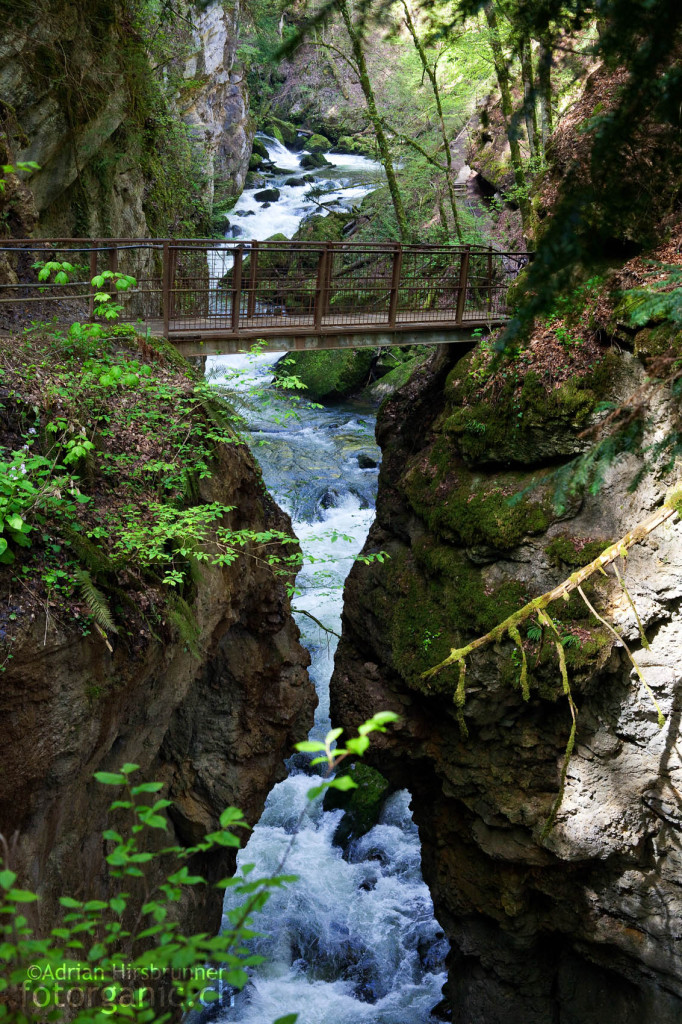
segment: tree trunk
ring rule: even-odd
[[[409,241],[409,231],[401,195],[399,190],[389,146],[377,108],[374,93],[370,80],[360,37],[353,22],[347,0],[339,0],[338,4],[348,35],[369,115],[376,137],[380,155],[386,174],[387,182],[395,213],[401,241]]]
[[[426,53],[416,30],[407,1],[402,0],[405,16],[405,23],[421,61],[424,72],[429,79],[435,100],[444,145],[447,170],[445,175],[456,234],[459,241],[462,242],[462,234],[452,179],[453,175],[452,158],[449,140],[445,124],[439,89],[435,69],[429,64]],[[443,225],[447,227],[446,221]]]
[[[530,158],[535,157],[540,148],[538,133],[538,127],[536,99],[533,72],[531,43],[529,38],[524,35],[520,47],[520,55],[524,93],[524,116],[528,139]]]
[[[551,78],[552,48],[549,40],[541,40],[538,58],[538,81],[541,131],[542,149],[544,155],[552,128],[552,101]]]
[[[528,233],[530,228],[530,205],[528,197],[521,151],[517,131],[513,121],[513,106],[510,77],[506,59],[503,53],[496,11],[492,0],[487,0],[484,9],[489,31],[489,36],[495,69],[501,96],[502,112],[506,123],[507,135],[510,146],[512,166],[516,185],[524,235]]]

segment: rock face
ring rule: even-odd
[[[4,24],[0,68],[0,143],[5,142],[11,161],[34,161],[41,168],[29,177],[38,219],[36,234],[43,237],[140,237],[187,234],[189,224],[205,235],[213,203],[241,191],[248,166],[252,134],[245,81],[235,62],[239,12],[238,4],[228,12],[215,2],[197,17],[193,38],[181,20],[168,29],[168,53],[159,56],[134,18],[141,16],[133,7],[125,17],[80,0],[55,0],[46,10],[11,4]],[[187,62],[174,56],[183,51],[195,53]],[[155,62],[166,68],[164,74],[153,71]]]
[[[421,673],[569,574],[654,509],[671,482],[662,471],[628,490],[641,462],[627,453],[612,464],[596,497],[578,487],[559,512],[543,495],[543,475],[585,444],[577,435],[591,419],[597,395],[626,396],[636,388],[642,372],[633,356],[602,355],[592,366],[609,366],[607,378],[583,377],[577,388],[593,393],[587,404],[565,397],[544,414],[543,446],[529,441],[543,418],[524,390],[502,391],[486,408],[461,390],[471,364],[441,349],[382,407],[376,432],[383,450],[376,519],[364,550],[390,552],[388,566],[355,564],[348,583],[343,632],[332,682],[332,720],[347,728],[388,707],[403,715],[403,727],[371,748],[373,762],[394,786],[408,787],[423,846],[423,868],[440,921],[450,939],[448,998],[457,1024],[550,1024],[636,1024],[643,1021],[671,1024],[682,1017],[682,956],[679,941],[682,810],[678,793],[682,761],[680,737],[682,538],[680,525],[661,530],[631,552],[623,571],[652,646],[643,650],[628,600],[612,579],[595,582],[587,596],[625,635],[667,720],[659,731],[655,708],[620,647],[578,601],[552,609],[563,639],[578,720],[577,739],[554,828],[542,834],[557,794],[571,720],[554,653],[523,637],[531,673],[530,700],[520,693],[518,653],[506,642],[468,659],[464,736],[453,697],[459,678],[451,668],[426,682]],[[657,436],[665,432],[666,397],[658,394]],[[528,490],[513,507],[505,499]]]
[[[210,205],[218,205],[226,199],[241,192],[249,165],[254,127],[249,115],[249,99],[243,70],[236,60],[239,29],[240,4],[226,5],[217,0],[196,17],[193,38],[197,50],[185,65],[184,78],[197,84],[189,93],[190,103],[182,106],[183,116],[204,155],[208,180],[208,192]]]
[[[117,770],[125,762],[138,763],[144,779],[160,779],[174,805],[169,811],[179,842],[189,846],[217,827],[219,814],[227,805],[238,805],[251,823],[256,822],[271,786],[285,776],[284,760],[312,725],[316,696],[305,670],[310,658],[300,644],[283,583],[258,562],[243,557],[226,569],[203,568],[193,608],[198,629],[190,650],[179,636],[172,644],[151,643],[137,657],[119,640],[111,653],[96,633],[76,641],[57,627],[38,622],[4,671],[0,704],[3,723],[3,769],[0,810],[0,829],[8,838],[18,831],[15,865],[26,884],[40,894],[40,929],[47,929],[56,922],[59,895],[107,895],[102,829],[117,825],[107,809],[115,791],[92,780],[94,770]],[[223,446],[211,478],[202,482],[201,500],[238,506],[240,526],[257,530],[290,528],[289,520],[264,492],[261,477],[244,445]],[[201,931],[218,930],[221,914],[221,898],[212,892],[181,910],[183,928]],[[195,865],[210,878],[224,877],[234,866],[234,850],[225,850]]]

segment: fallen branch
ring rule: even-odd
[[[301,608],[292,608],[292,612],[306,616],[322,629],[328,633],[340,639],[341,639],[341,635],[325,625],[311,613]]]
[[[461,662],[475,651],[492,643],[501,641],[506,633],[514,640],[513,633],[518,631],[518,626],[533,615],[545,609],[556,600],[563,599],[567,600],[570,593],[577,589],[596,572],[603,572],[605,567],[627,553],[630,548],[646,539],[653,531],[678,514],[678,508],[682,503],[682,490],[676,490],[661,507],[606,549],[593,561],[573,574],[553,589],[534,599],[485,634],[464,647],[452,650],[446,659],[422,674],[422,678],[427,679],[435,675],[447,667]]]

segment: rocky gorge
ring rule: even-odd
[[[532,681],[527,701],[519,684],[520,663],[513,645],[497,645],[469,658],[464,707],[456,705],[457,668],[425,680],[422,673],[537,595],[548,590],[647,515],[677,481],[675,473],[661,469],[653,481],[631,488],[641,461],[629,454],[609,471],[597,496],[579,487],[559,510],[543,492],[558,461],[579,449],[599,398],[629,397],[643,384],[638,358],[604,347],[559,387],[532,393],[536,377],[549,373],[538,342],[518,388],[506,387],[493,404],[476,398],[475,358],[440,349],[382,408],[376,430],[383,454],[375,519],[365,551],[387,550],[392,558],[387,568],[355,566],[347,584],[343,632],[331,686],[333,718],[348,726],[362,721],[373,706],[389,707],[402,715],[403,728],[372,754],[372,762],[396,786],[409,786],[421,837],[424,875],[451,946],[447,991],[454,1021],[600,1022],[673,1021],[680,1017],[682,974],[675,920],[679,903],[679,605],[682,581],[680,527],[667,528],[630,553],[623,573],[649,642],[644,647],[630,603],[612,576],[593,583],[591,598],[626,637],[666,718],[659,730],[656,709],[621,648],[579,599],[557,608],[578,716],[577,744],[570,759],[556,824],[545,829],[558,789],[571,721],[556,662],[549,663],[539,644],[524,639]],[[669,391],[656,396],[657,430],[665,431],[666,416],[677,415]]]
[[[506,252],[537,247],[537,258],[511,286],[509,333],[478,332],[469,345],[297,353],[273,368],[271,356],[235,357],[253,389],[246,398],[226,359],[191,369],[165,344],[124,325],[98,335],[37,322],[0,341],[0,448],[7,543],[0,547],[0,708],[3,726],[0,809],[3,856],[38,899],[26,913],[42,936],[61,921],[60,896],[107,901],[116,893],[101,832],[111,826],[110,794],[92,780],[131,761],[172,800],[167,841],[185,850],[214,833],[226,805],[240,807],[255,830],[246,852],[230,846],[194,855],[189,866],[213,883],[253,860],[265,874],[280,872],[288,857],[300,880],[276,892],[252,946],[265,955],[206,1018],[265,1024],[291,1009],[303,1024],[432,1024],[674,1024],[682,1012],[680,797],[681,527],[674,518],[549,608],[554,632],[535,617],[467,656],[465,669],[440,663],[588,563],[668,500],[679,512],[680,398],[680,131],[665,59],[650,80],[665,83],[642,117],[617,58],[593,59],[609,32],[589,21],[557,28],[551,142],[523,108],[532,92],[522,70],[525,24],[516,38],[512,5],[506,45],[517,114],[505,111],[505,74],[492,82],[494,32],[482,17],[451,34],[459,65],[441,84],[450,137],[441,142],[426,69],[406,33],[374,25],[364,42],[408,211],[410,241],[481,241]],[[398,238],[359,78],[344,52],[343,26],[322,24],[278,64],[271,55],[306,23],[302,11],[212,2],[193,9],[163,5],[164,17],[142,30],[145,6],[4,0],[9,15],[0,50],[0,124],[4,161],[39,165],[26,181],[5,170],[1,226],[9,237],[200,236],[320,243]],[[381,709],[401,717],[348,771],[361,791],[309,801],[315,771],[293,746],[334,726],[354,730]],[[182,928],[215,935],[221,928],[220,894],[187,886],[174,912]],[[25,504],[31,542],[23,549],[14,500],[38,453],[60,474]],[[272,569],[296,529],[309,559],[292,609],[293,571]],[[594,159],[624,96],[629,98],[618,160]],[[286,405],[280,389],[293,372],[315,404]],[[524,116],[524,182],[515,174],[513,125]],[[249,534],[248,553],[223,560],[226,532]],[[442,171],[457,180],[461,224],[446,207]],[[344,587],[343,533],[359,546],[368,537]],[[530,50],[539,77],[549,38],[539,30]],[[18,272],[0,259],[0,284]],[[235,912],[228,893],[221,927]]]

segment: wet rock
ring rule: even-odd
[[[370,469],[377,468],[378,462],[374,458],[363,452],[358,454],[357,459],[358,464],[361,469]]]
[[[287,179],[284,183],[287,186],[303,186],[306,182],[306,178],[302,177],[295,177],[295,176]]]
[[[308,169],[315,169],[330,166],[330,162],[326,160],[322,153],[306,153],[301,158],[301,167]]]
[[[681,775],[679,650],[682,645],[682,540],[678,530],[656,536],[657,549],[635,548],[628,559],[628,587],[649,631],[650,650],[641,649],[629,601],[606,580],[597,583],[601,606],[637,647],[636,656],[667,718],[663,731],[622,653],[573,604],[559,610],[562,623],[585,622],[581,643],[565,648],[570,679],[580,696],[578,746],[570,762],[556,824],[546,838],[541,834],[557,793],[569,729],[554,661],[524,702],[508,644],[467,660],[466,737],[462,736],[453,702],[456,675],[425,682],[421,673],[516,610],[524,600],[551,588],[571,571],[572,551],[623,534],[660,502],[668,482],[650,475],[631,493],[637,460],[611,466],[604,488],[595,496],[586,491],[557,517],[550,503],[546,519],[528,505],[518,531],[500,532],[491,520],[480,535],[462,535],[463,522],[482,494],[514,493],[573,447],[591,408],[583,402],[586,381],[571,382],[564,406],[548,406],[546,447],[534,451],[525,426],[490,440],[520,467],[511,480],[504,465],[490,463],[469,409],[461,419],[457,397],[469,364],[450,350],[432,353],[381,408],[376,429],[383,454],[376,517],[365,551],[389,550],[388,568],[355,564],[346,587],[343,626],[331,687],[332,720],[351,730],[381,706],[402,714],[404,727],[372,746],[370,761],[397,788],[407,786],[422,840],[424,874],[451,945],[448,991],[454,1022],[539,1023],[560,1019],[581,1024],[672,1024],[682,1018],[682,955],[673,922],[681,917],[678,779]],[[605,388],[625,397],[638,391],[641,371],[630,355],[601,357]],[[499,399],[475,414],[488,416],[486,432],[506,409]],[[497,524],[511,525],[520,508],[506,502]],[[656,414],[657,430],[667,429],[665,403]],[[478,530],[486,520],[482,505],[470,521]]]
[[[344,809],[344,813],[334,835],[334,844],[345,848],[352,839],[361,837],[377,824],[384,801],[390,794],[391,788],[389,782],[376,770],[361,762],[352,763],[344,774],[348,774],[357,784],[357,788],[345,791],[329,789],[325,795],[324,810]]]
[[[313,134],[307,141],[304,148],[311,153],[321,153],[328,152],[331,148],[331,144],[327,138],[320,134]]]
[[[270,203],[279,200],[281,194],[279,189],[273,187],[271,188],[267,188],[255,193],[253,198],[262,203]]]

